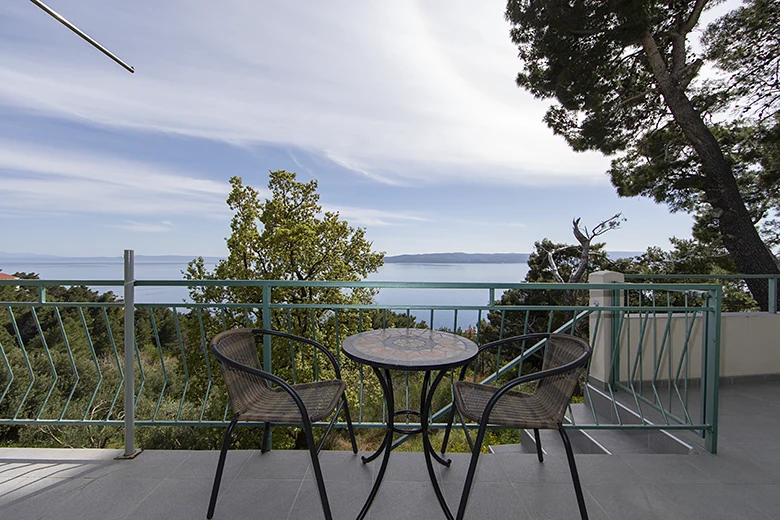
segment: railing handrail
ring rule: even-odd
[[[625,279],[759,279],[763,278],[770,279],[780,279],[780,274],[741,274],[737,273],[725,274],[642,274],[634,273],[634,274],[624,274]]]
[[[563,291],[564,290],[610,290],[622,288],[634,290],[680,290],[680,284],[632,283],[564,283],[548,282],[544,283],[508,282],[404,282],[382,281],[316,281],[294,280],[150,280],[136,279],[134,285],[138,287],[154,286],[177,287],[206,287],[210,286],[231,287],[308,287],[331,288],[378,288],[429,289],[514,289]],[[23,279],[7,280],[0,280],[0,286],[113,286],[120,287],[124,285],[124,280],[96,280],[74,279],[47,280],[39,279]],[[701,283],[685,284],[686,290],[706,291],[719,284]]]

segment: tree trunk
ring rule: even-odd
[[[674,83],[652,36],[647,32],[641,40],[658,88],[674,119],[696,151],[701,161],[705,182],[704,189],[708,202],[715,210],[723,243],[741,273],[750,274],[776,274],[780,272],[773,256],[760,237],[752,221],[739,191],[737,183],[717,141],[693,106],[683,90]],[[747,279],[746,283],[753,297],[765,312],[768,308],[768,283],[762,279]]]

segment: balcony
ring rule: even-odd
[[[577,454],[577,459],[591,519],[661,518],[700,519],[775,519],[780,508],[780,450],[775,439],[780,426],[780,381],[723,385],[720,397],[720,446],[717,455],[702,452],[688,455],[629,453],[606,455]],[[0,448],[0,510],[3,518],[83,520],[96,519],[204,519],[218,453],[214,451],[144,451],[133,460],[113,460],[122,450],[85,450]],[[550,453],[541,465],[534,454],[520,452],[484,455],[481,459],[466,518],[577,518],[577,507],[562,451],[549,442]],[[306,451],[276,450],[266,453],[236,450],[229,453],[222,494],[214,518],[323,518]],[[391,456],[387,475],[368,518],[443,519],[420,453],[396,452]],[[368,492],[375,464],[364,465],[351,452],[325,451],[320,456],[335,518],[355,518]],[[453,454],[453,467],[437,469],[449,504],[457,504],[468,459],[465,454]]]
[[[571,403],[567,418],[591,518],[772,518],[780,503],[780,452],[773,440],[779,427],[780,368],[772,339],[780,315],[768,313],[731,317],[720,315],[720,285],[626,283],[606,276],[591,278],[592,284],[512,284],[460,283],[209,281],[0,281],[0,285],[26,285],[29,297],[0,302],[8,318],[0,348],[0,428],[113,427],[124,431],[125,450],[0,448],[0,510],[6,518],[204,518],[218,452],[145,450],[132,460],[114,460],[135,450],[134,427],[204,427],[225,425],[229,408],[217,369],[206,348],[213,331],[248,325],[291,330],[293,319],[305,324],[310,335],[334,351],[350,381],[357,429],[381,427],[385,414],[370,373],[346,362],[340,354],[341,340],[354,331],[391,326],[416,326],[420,321],[470,333],[481,344],[484,320],[490,318],[494,335],[508,336],[531,326],[550,331],[575,332],[589,338],[595,350],[580,402]],[[529,434],[522,434],[520,444],[491,446],[492,453],[482,457],[467,517],[576,518],[577,508],[559,439],[543,440],[547,455],[543,465],[537,461]],[[306,451],[274,450],[270,452],[230,451],[215,518],[259,516],[275,518],[318,518],[322,515]],[[396,451],[390,458],[390,467],[368,517],[442,518],[420,453]],[[355,518],[368,493],[377,462],[365,466],[349,452],[325,451],[321,458],[334,518]],[[239,287],[258,296],[253,304],[136,302],[135,288],[200,285],[211,287]],[[342,292],[365,289],[396,290],[398,304],[287,303],[276,299],[277,291],[302,288]],[[125,286],[124,300],[101,303],[58,301],[52,286]],[[569,291],[580,295],[575,304],[553,306],[497,303],[506,289],[529,291]],[[534,355],[535,345],[492,359],[478,376],[488,382],[517,370]],[[466,454],[452,453],[453,467],[436,469],[449,504],[457,504],[467,465]],[[317,379],[317,361],[304,366],[295,351],[280,359],[268,343],[262,361],[302,378],[304,367]],[[441,427],[450,402],[445,390],[432,417],[434,427]],[[414,377],[397,387],[397,400],[409,400]],[[480,303],[455,303],[454,293],[477,293]]]

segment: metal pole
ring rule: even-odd
[[[134,442],[134,361],[134,349],[135,345],[134,322],[134,250],[124,250],[124,385],[124,401],[125,419],[124,423],[125,443],[125,449],[122,458],[134,458],[140,451],[135,449]]]
[[[99,50],[111,59],[131,73],[134,73],[134,68],[126,63],[108,50],[99,43],[51,8],[39,0],[29,0],[33,3],[60,22],[83,39]]]
[[[777,313],[777,288],[778,278],[774,277],[768,277],[768,312],[773,314]]]
[[[262,325],[265,330],[270,330],[272,326],[271,313],[271,286],[266,282],[262,288]],[[263,339],[263,370],[272,373],[272,339],[270,335],[266,334]],[[270,428],[270,423],[266,423],[267,432],[264,432],[262,451],[267,452],[271,450],[272,442],[272,434]]]
[[[721,309],[722,297],[722,287],[708,291],[705,304],[709,308],[705,313],[703,347],[704,351],[702,371],[703,381],[702,396],[703,400],[702,405],[703,411],[702,415],[703,423],[709,425],[710,429],[704,431],[705,449],[711,453],[717,453],[718,443],[718,426],[720,350]]]

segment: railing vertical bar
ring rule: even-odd
[[[179,320],[177,307],[174,306],[172,309],[178,344],[179,344],[182,361],[182,366],[185,378],[183,391],[176,417],[176,421],[179,421],[183,408],[188,390],[190,379],[187,360],[184,348],[184,343]]]
[[[457,332],[458,328],[457,326],[458,322],[458,309],[454,309],[454,314],[453,327],[452,332],[455,333]]]
[[[9,374],[8,381],[6,385],[2,394],[0,394],[0,404],[7,394],[14,380],[14,376],[12,368],[8,359],[5,353],[2,343],[0,343],[0,354],[7,369]]]
[[[159,397],[152,417],[152,422],[156,421],[168,383],[168,378],[163,351],[159,335],[159,331],[155,315],[154,316],[153,308],[149,307],[151,326],[160,361],[161,368],[163,379]]]
[[[588,363],[588,368],[586,372],[584,388],[584,393],[587,398],[586,400],[589,406],[595,424],[598,425],[599,421],[595,409],[591,395],[589,381],[591,359]],[[604,311],[598,310],[596,314],[595,324],[590,332],[590,345],[594,345],[598,334],[602,313]]]
[[[311,338],[313,341],[317,341],[317,337],[316,330],[317,329],[316,322],[315,310],[316,309],[312,308],[310,313],[311,325]],[[314,380],[319,382],[319,369],[318,350],[314,348],[313,356],[314,354]]]
[[[40,420],[42,414],[58,380],[58,376],[53,359],[49,350],[45,336],[38,317],[34,307],[31,307],[31,312],[41,341],[41,345],[47,358],[52,375],[52,383],[43,401],[36,417],[36,420]]]
[[[335,309],[335,325],[336,345],[335,343],[337,364],[341,368],[341,349],[340,330],[339,313],[339,309]]]
[[[27,369],[30,379],[30,381],[26,391],[21,400],[19,406],[14,415],[13,419],[16,420],[35,382],[35,374],[29,359],[27,351],[24,345],[24,342],[20,333],[15,316],[11,307],[7,307],[14,332],[17,342],[21,350]]]
[[[271,285],[267,282],[262,285],[262,319],[263,329],[269,330],[272,328],[271,309]],[[263,336],[263,369],[268,372],[273,373],[272,364],[272,346],[271,337],[267,334]],[[272,433],[269,428],[269,433],[263,436],[265,441],[262,447],[263,451],[270,451],[272,444]]]
[[[197,308],[197,314],[198,323],[201,339],[202,349],[204,353],[204,360],[207,372],[207,379],[208,377],[207,387],[204,395],[203,404],[199,418],[199,421],[203,421],[207,407],[208,401],[212,387],[213,380],[211,368],[211,363],[209,354],[208,341],[206,337],[205,330],[201,308]]]
[[[109,420],[117,403],[119,396],[123,389],[124,384],[127,389],[126,377],[126,373],[122,365],[113,333],[107,312],[105,307],[101,307],[102,315],[106,326],[106,330],[117,367],[118,373],[120,378],[120,382],[116,389],[114,396],[106,416],[105,420]],[[129,366],[133,367],[132,359]],[[132,352],[132,347],[130,351]]]
[[[80,380],[78,372],[70,345],[69,340],[61,315],[59,308],[55,306],[55,313],[57,320],[68,356],[69,361],[74,374],[74,382],[70,392],[65,402],[61,413],[58,420],[62,421]],[[0,344],[0,350],[2,350],[2,346]],[[0,402],[2,402],[2,397],[0,397]]]
[[[297,384],[297,369],[296,354],[295,343],[291,338],[289,341],[289,347],[291,359],[291,368],[292,372],[293,384]],[[293,333],[292,324],[291,309],[286,309],[287,323],[287,331],[292,334]]]
[[[89,415],[92,409],[92,406],[99,391],[103,378],[102,372],[100,368],[95,349],[82,307],[78,308],[80,317],[85,334],[86,340],[90,350],[95,368],[98,376],[98,380],[92,395],[85,409],[84,415],[82,420],[86,421],[87,416]]]

